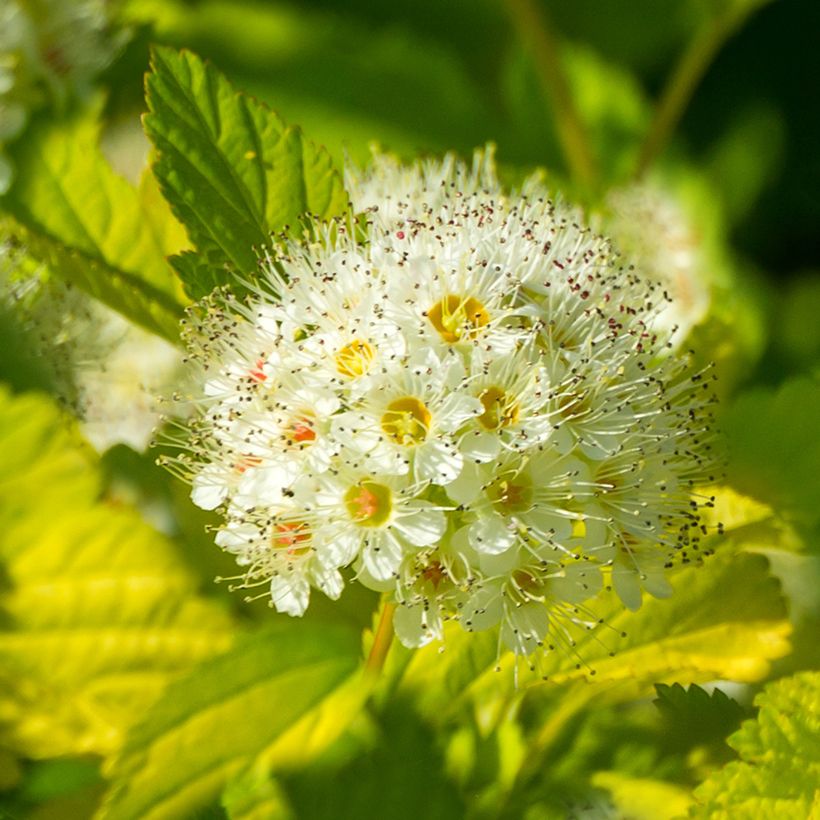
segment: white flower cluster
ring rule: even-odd
[[[525,656],[560,639],[567,622],[588,626],[583,603],[609,584],[629,608],[640,607],[642,589],[657,597],[670,594],[664,568],[695,554],[702,531],[694,488],[711,470],[711,395],[704,374],[691,374],[649,327],[667,300],[654,286],[616,263],[607,244],[546,198],[534,183],[512,197],[501,190],[487,156],[478,155],[471,169],[455,161],[403,167],[382,156],[365,175],[348,174],[347,185],[360,220],[313,225],[311,241],[287,243],[264,264],[262,283],[241,299],[222,292],[199,306],[186,332],[192,361],[200,366],[202,385],[184,449],[170,466],[192,481],[194,503],[226,514],[215,540],[243,566],[242,587],[260,586],[276,610],[301,616],[313,587],[336,599],[348,577],[393,597],[395,630],[403,643],[415,647],[442,636],[443,621],[456,619],[467,631],[500,627],[503,642]]]
[[[90,82],[108,65],[125,40],[125,32],[112,32],[109,0],[1,0],[0,5],[0,146],[19,135],[30,113],[48,101],[61,105],[70,93],[87,93]],[[4,193],[11,181],[12,168],[0,149],[0,193]]]
[[[644,183],[615,191],[607,199],[613,214],[608,221],[608,228],[621,250],[640,267],[642,274],[656,280],[669,290],[672,300],[668,308],[657,316],[657,324],[669,335],[676,348],[684,343],[691,330],[707,316],[711,296],[707,261],[704,257],[703,242],[680,202],[662,188]]]
[[[147,449],[161,415],[159,396],[170,391],[182,375],[182,353],[177,347],[136,325],[81,291],[50,276],[46,269],[26,254],[24,247],[0,235],[0,308],[12,309],[28,332],[31,351],[40,358],[54,390],[80,421],[84,435],[100,454],[119,443],[141,452]]]

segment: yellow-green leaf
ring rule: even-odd
[[[199,666],[192,674],[172,684],[163,697],[133,729],[122,752],[109,769],[114,784],[100,815],[115,820],[157,820],[183,817],[215,800],[229,780],[266,757],[266,752],[351,676],[359,661],[359,636],[354,630],[341,626],[277,620],[274,625],[240,641],[231,651]],[[349,716],[340,713],[335,719],[343,723]]]
[[[112,170],[99,149],[97,125],[91,118],[78,118],[52,122],[42,120],[27,131],[26,139],[16,144],[14,158],[18,173],[9,194],[0,201],[0,207],[7,209],[23,229],[23,237],[30,253],[48,264],[53,273],[71,282],[145,328],[173,340],[178,338],[177,324],[186,301],[166,257],[167,225],[158,232],[159,210],[149,214],[139,192]]]
[[[644,778],[635,778],[616,771],[603,771],[595,774],[591,781],[593,785],[609,792],[618,811],[618,816],[638,820],[671,820],[685,815],[691,803],[689,792],[679,786],[661,781]]]
[[[0,560],[7,582],[0,598],[3,625],[0,634],[0,706],[3,716],[3,740],[8,746],[30,757],[112,752],[120,745],[124,731],[158,695],[168,680],[202,659],[228,647],[235,629],[220,606],[196,594],[197,578],[184,564],[171,541],[148,526],[134,510],[99,499],[100,479],[95,458],[47,398],[30,394],[12,398],[5,390],[0,391]]]
[[[769,575],[767,562],[763,556],[739,553],[728,547],[721,554],[708,560],[705,566],[685,569],[671,578],[676,591],[669,600],[648,599],[638,612],[631,613],[606,594],[590,604],[589,619],[602,618],[611,626],[577,633],[575,652],[560,648],[537,660],[534,673],[519,663],[519,684],[547,679],[554,684],[586,679],[593,684],[604,684],[609,697],[628,698],[646,694],[656,682],[699,682],[722,678],[746,681],[758,680],[767,673],[771,660],[787,653],[790,628],[778,583]],[[401,688],[413,691],[425,710],[440,717],[449,715],[466,693],[510,688],[514,661],[509,654],[498,658],[497,636],[492,633],[466,634],[456,626],[448,630],[444,654],[432,645],[417,652],[404,677]],[[498,664],[502,672],[493,671]]]
[[[760,709],[756,719],[745,722],[727,742],[739,752],[741,760],[729,763],[696,789],[697,805],[691,810],[691,816],[713,820],[754,820],[771,817],[786,820],[799,820],[820,816],[820,672],[811,671],[771,683],[755,700]]]

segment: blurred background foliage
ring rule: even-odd
[[[818,635],[820,627],[820,197],[820,119],[816,114],[818,4],[796,0],[507,0],[415,1],[118,0],[72,16],[83,3],[0,0],[0,173],[4,282],[15,294],[0,305],[0,583],[0,812],[13,818],[274,817],[524,817],[528,818],[807,817],[820,810]],[[190,48],[328,149],[336,164],[366,164],[374,143],[407,159],[494,144],[502,176],[514,186],[536,168],[654,276],[679,276],[681,341],[718,366],[729,455],[726,481],[711,490],[727,534],[716,557],[676,579],[677,595],[627,615],[606,598],[598,604],[614,628],[579,647],[579,659],[549,655],[535,672],[504,658],[498,672],[494,636],[452,634],[445,649],[392,650],[378,682],[361,672],[359,659],[370,650],[377,597],[354,584],[336,604],[317,599],[302,623],[289,622],[211,582],[235,571],[205,529],[217,520],[190,505],[186,488],[154,465],[155,453],[131,442],[88,445],[70,412],[73,395],[91,395],[83,373],[102,356],[68,316],[95,310],[65,294],[46,304],[12,288],[14,281],[69,276],[83,290],[109,276],[94,295],[119,311],[138,244],[142,274],[162,296],[125,311],[146,330],[170,337],[185,294],[176,279],[165,279],[164,257],[187,244],[149,177],[138,183],[150,149],[140,123],[150,43]],[[118,213],[117,236],[104,221],[94,236],[78,236],[72,215],[44,185],[44,165],[88,195],[103,191]],[[85,33],[66,48],[59,29]],[[14,29],[23,8],[31,26]]]

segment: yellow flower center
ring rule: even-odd
[[[478,421],[486,430],[493,431],[507,427],[515,423],[518,419],[520,410],[518,402],[501,388],[493,386],[486,389],[478,396],[484,408],[484,412],[478,417]]]
[[[364,375],[369,371],[376,356],[375,348],[368,342],[359,339],[355,339],[340,349],[335,356],[335,361],[338,372],[343,375],[354,378]]]
[[[345,505],[348,513],[358,526],[367,527],[378,527],[384,525],[389,519],[392,509],[392,493],[389,487],[369,480],[364,480],[349,488],[344,497]]]
[[[406,446],[413,446],[422,442],[426,439],[431,420],[431,415],[428,409],[419,399],[412,397],[403,397],[390,403],[381,419],[381,428],[394,442]]]
[[[461,341],[466,335],[469,339],[475,337],[479,328],[486,326],[490,321],[490,316],[483,304],[472,297],[463,297],[455,295],[448,295],[427,310],[427,317],[445,342],[453,344]]]

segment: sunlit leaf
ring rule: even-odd
[[[188,261],[178,263],[189,293],[200,296],[214,276],[228,278],[221,266],[228,265],[238,272],[251,276],[257,268],[257,250],[269,242],[270,233],[290,229],[298,233],[301,214],[309,213],[328,218],[343,212],[348,201],[340,179],[327,153],[306,140],[298,127],[287,126],[270,109],[251,97],[237,92],[222,74],[190,52],[158,47],[153,51],[152,70],[146,82],[149,113],[145,118],[145,130],[159,152],[154,170],[166,198],[187,229],[193,243],[212,268],[210,276],[201,282]]]
[[[807,672],[771,683],[755,700],[760,709],[757,719],[747,721],[729,740],[730,745],[738,751],[741,759],[728,764],[695,790],[698,805],[692,809],[691,816],[713,820],[754,820],[765,817],[773,817],[796,820],[817,816],[820,811],[820,672]]]
[[[265,773],[251,770],[233,780],[226,789],[221,800],[230,820],[294,820],[294,816],[285,794],[278,782]]]
[[[223,609],[196,594],[197,578],[185,565],[168,539],[145,524],[135,511],[99,500],[100,480],[96,459],[46,398],[32,395],[11,398],[6,391],[0,392],[0,557],[8,584],[0,597],[3,625],[0,635],[0,705],[4,718],[4,742],[31,757],[110,752],[119,746],[124,730],[158,694],[169,679],[196,662],[228,646],[234,630]]]
[[[643,778],[635,778],[615,771],[597,772],[592,779],[592,784],[609,792],[617,809],[619,817],[627,817],[631,820],[672,820],[686,814],[692,799],[686,790],[678,786],[660,781]]]
[[[154,820],[184,816],[216,799],[227,782],[272,748],[355,671],[359,657],[359,635],[348,627],[279,620],[272,627],[241,640],[230,652],[205,663],[188,676],[171,684],[163,697],[131,731],[121,755],[112,763],[109,773],[114,784],[100,816],[117,820]]]
[[[162,210],[155,208],[149,217],[146,198],[112,170],[98,148],[98,126],[90,117],[52,122],[41,121],[27,131],[26,138],[15,145],[16,180],[7,196],[0,200],[0,208],[8,209],[23,229],[23,237],[30,253],[48,264],[54,274],[74,284],[147,329],[173,340],[178,337],[177,324],[186,300],[166,258],[168,226],[161,226]]]
[[[708,561],[704,567],[690,567],[671,577],[675,593],[669,600],[648,599],[637,613],[628,612],[608,595],[592,603],[590,617],[602,617],[609,625],[578,634],[574,651],[559,648],[539,660],[533,672],[518,663],[519,684],[543,678],[557,684],[585,678],[592,685],[605,683],[607,696],[624,699],[645,694],[655,682],[697,682],[722,678],[753,681],[765,675],[772,659],[783,656],[789,649],[787,638],[791,629],[777,582],[770,575],[764,557],[727,550]],[[466,634],[456,626],[447,631],[444,653],[432,645],[417,652],[403,680],[403,688],[413,691],[425,710],[440,718],[451,715],[465,693],[509,689],[515,664],[510,655],[499,656],[497,638],[493,633]]]

